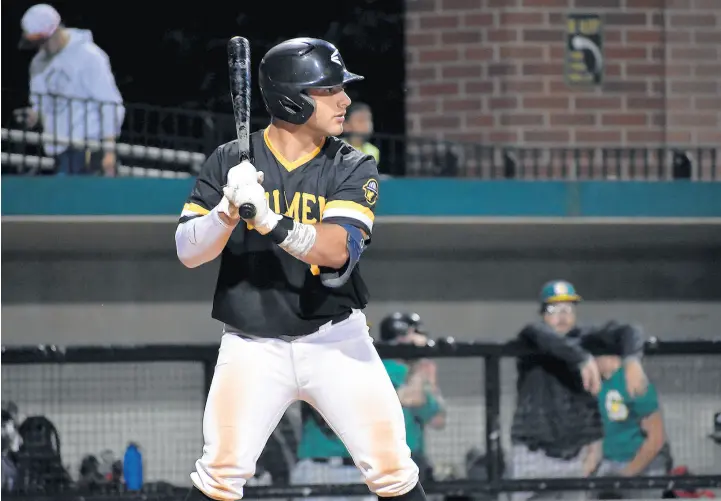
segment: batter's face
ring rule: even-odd
[[[342,85],[328,89],[310,89],[306,92],[315,100],[315,111],[307,123],[308,127],[313,129],[324,136],[336,136],[342,133],[345,120],[346,109],[351,102]]]
[[[560,335],[565,335],[576,326],[576,319],[575,304],[570,302],[560,302],[547,305],[543,315],[544,322],[552,328]]]

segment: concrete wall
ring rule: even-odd
[[[366,314],[373,325],[385,314],[396,309],[413,309],[423,316],[433,332],[462,339],[503,340],[513,335],[524,323],[535,318],[537,305],[534,300],[543,281],[560,277],[574,281],[587,302],[581,312],[586,321],[601,321],[611,318],[641,322],[649,334],[665,339],[718,338],[721,319],[721,270],[711,259],[604,259],[579,261],[552,259],[508,259],[503,256],[419,256],[411,254],[380,255],[370,253],[361,266],[373,296]],[[3,256],[2,281],[2,323],[3,345],[53,342],[59,344],[136,343],[210,343],[218,341],[219,325],[210,318],[210,307],[215,278],[216,262],[194,270],[184,269],[172,255],[99,255],[73,256],[44,253],[32,257],[12,255]]]

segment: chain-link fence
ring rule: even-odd
[[[19,427],[28,416],[46,416],[57,429],[62,466],[69,476],[68,492],[79,488],[94,457],[95,469],[111,479],[113,463],[121,462],[129,443],[138,444],[143,458],[145,492],[190,487],[189,474],[202,450],[202,415],[208,385],[212,374],[218,347],[160,346],[119,348],[106,347],[58,349],[54,347],[22,348],[2,348],[2,397],[5,409],[11,401]],[[437,380],[445,408],[445,422],[438,429],[428,426],[424,433],[426,458],[434,471],[427,487],[428,492],[517,490],[524,486],[543,490],[542,480],[512,480],[513,447],[510,430],[516,408],[516,348],[512,345],[483,345],[472,343],[440,343],[433,347],[420,348],[378,345],[381,356],[412,364],[420,358],[433,360],[437,368]],[[654,344],[642,362],[649,379],[656,388],[674,464],[686,466],[693,474],[707,477],[685,477],[685,481],[717,486],[721,481],[721,446],[710,438],[715,413],[721,412],[721,344],[712,342]],[[303,428],[299,403],[292,405],[261,455],[255,478],[250,481],[249,496],[287,498],[293,496],[292,470],[298,465],[297,451]],[[320,493],[364,492],[365,486],[338,486],[329,477],[316,487]]]

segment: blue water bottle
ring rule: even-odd
[[[143,483],[143,473],[142,456],[136,444],[131,442],[125,451],[123,463],[123,473],[125,481],[126,489],[132,491],[137,491],[141,490]]]

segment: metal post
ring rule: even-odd
[[[488,479],[490,483],[495,483],[500,480],[501,470],[501,448],[500,439],[501,435],[500,424],[500,410],[501,404],[500,399],[501,389],[500,366],[500,354],[491,354],[484,357],[485,387],[486,434],[486,448],[487,470]]]

